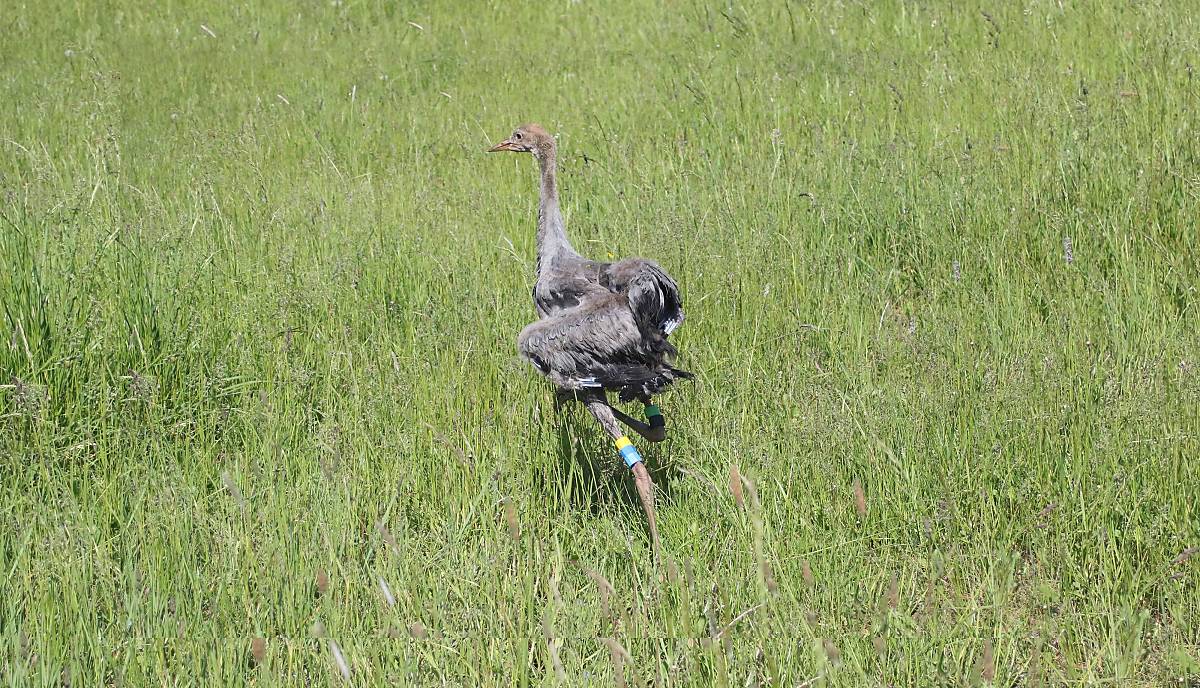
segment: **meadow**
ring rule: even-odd
[[[359,0],[245,3],[89,1],[15,4],[0,21],[0,684],[20,686],[256,685],[647,686],[1200,685],[1200,119],[1200,21],[1184,2],[888,2],[468,3]],[[641,447],[658,486],[662,554],[655,558],[629,476],[593,420],[580,407],[556,413],[550,386],[516,356],[515,335],[531,320],[537,173],[529,157],[482,153],[527,120],[557,133],[567,232],[585,255],[655,257],[680,281],[688,319],[672,338],[696,379],[661,397],[669,441]]]

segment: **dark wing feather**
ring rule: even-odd
[[[678,284],[656,262],[641,258],[629,258],[610,265],[601,273],[601,284],[613,292],[625,295],[641,329],[648,334],[656,334],[666,337],[684,321],[684,314]]]

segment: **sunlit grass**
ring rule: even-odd
[[[296,685],[299,681],[439,685],[938,685],[1179,684],[1200,681],[1200,485],[1194,464],[1200,452],[1200,177],[1195,66],[1200,63],[1200,24],[1183,6],[959,3],[604,6],[586,2],[412,9],[391,2],[92,4],[17,7],[7,15],[0,73],[0,677],[6,685]],[[699,377],[661,399],[671,440],[642,448],[659,486],[663,557],[655,562],[630,481],[595,424],[579,409],[556,416],[549,386],[515,356],[515,334],[530,320],[536,173],[527,158],[483,155],[484,148],[531,119],[558,133],[568,233],[594,258],[640,254],[660,260],[682,284],[689,319],[677,334],[681,365]]]

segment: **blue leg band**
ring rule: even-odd
[[[643,461],[640,454],[627,437],[623,436],[616,441],[616,445],[619,452],[627,466],[631,469],[638,463]]]

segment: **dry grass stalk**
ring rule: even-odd
[[[328,575],[325,570],[319,569],[316,574],[316,587],[319,595],[324,595],[328,590],[330,581]]]
[[[806,558],[801,564],[802,579],[807,586],[811,586],[814,585],[815,579],[809,562]]]

